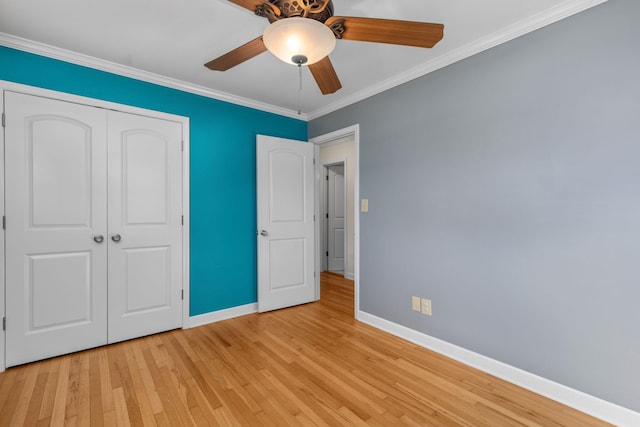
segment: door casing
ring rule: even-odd
[[[189,301],[190,291],[189,268],[189,231],[190,227],[189,216],[189,118],[181,116],[85,97],[0,80],[0,92],[2,96],[2,110],[4,114],[4,91],[6,90],[101,108],[158,118],[182,123],[182,138],[183,142],[182,159],[182,213],[183,217],[182,240],[182,279],[184,294],[182,305],[182,329],[189,328]],[[4,175],[5,160],[4,155],[5,138],[4,127],[0,133],[0,166],[2,170],[0,174],[0,209],[4,215],[5,186]],[[5,318],[5,256],[4,243],[0,247],[0,279],[1,283],[0,290],[0,317]],[[6,334],[3,328],[0,332],[0,372],[4,371],[6,366],[5,355]],[[2,232],[2,242],[6,238],[3,227]]]
[[[354,171],[354,271],[354,318],[358,319],[360,310],[359,286],[360,268],[359,258],[360,246],[360,229],[359,225],[360,221],[359,201],[360,197],[359,186],[359,140],[360,138],[359,123],[351,126],[309,139],[310,142],[315,144],[315,158],[319,160],[320,154],[320,147],[322,144],[329,143],[348,136],[353,136],[354,144],[355,158],[352,166]],[[316,280],[316,299],[320,299],[320,277],[319,270],[322,264],[321,257],[322,253],[320,234],[320,222],[316,221],[315,227],[316,243]],[[323,166],[316,160],[315,170],[316,178],[315,210],[316,218],[320,218],[321,213],[320,194],[320,187],[324,178],[322,173]]]

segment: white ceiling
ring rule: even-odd
[[[268,24],[267,20],[224,0],[0,0],[0,44],[75,62],[197,93],[295,117],[300,105],[303,120],[316,117],[427,73],[600,3],[604,0],[334,0],[335,15],[382,18],[442,23],[445,27],[444,39],[431,49],[339,40],[330,58],[344,87],[336,93],[322,96],[308,70],[303,68],[303,88],[299,105],[297,67],[283,63],[267,52],[225,72],[209,71],[203,64],[259,36]]]

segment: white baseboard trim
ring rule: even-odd
[[[244,305],[216,311],[190,317],[189,328],[205,325],[249,314],[255,313],[258,311],[258,307],[257,303],[253,303]]]
[[[474,352],[365,312],[359,311],[357,315],[357,319],[372,326],[463,363],[556,401],[605,421],[621,427],[640,426],[640,413],[631,410],[541,377]]]
[[[355,280],[355,277],[353,273],[349,273],[345,272],[344,277],[347,279],[351,280]]]

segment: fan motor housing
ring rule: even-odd
[[[267,18],[270,22],[274,22],[278,20],[293,17],[300,17],[313,19],[323,23],[333,15],[333,5],[332,0],[269,0],[267,1],[281,12],[279,14],[275,13],[271,6],[261,5],[256,8],[256,14]]]

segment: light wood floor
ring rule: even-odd
[[[68,425],[83,426],[147,425],[184,426],[230,425],[259,426],[313,425],[438,426],[460,425],[467,426],[595,426],[603,423],[573,410],[353,320],[353,283],[336,275],[324,274],[320,302],[264,314],[254,314],[188,330],[178,330],[9,369],[0,375],[0,426]]]

